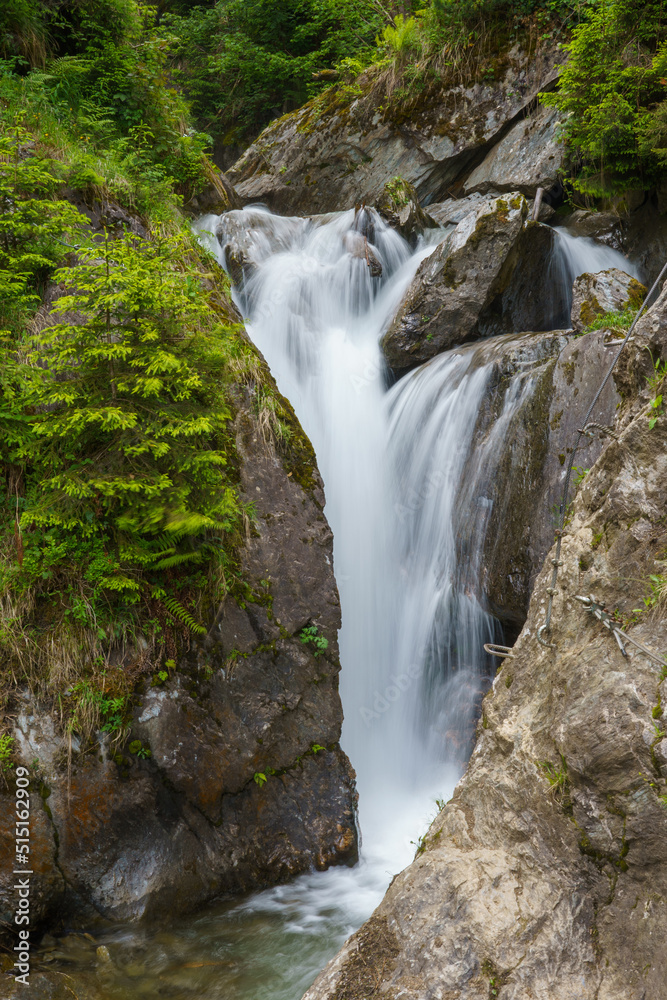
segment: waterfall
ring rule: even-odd
[[[250,336],[266,358],[282,392],[290,400],[314,446],[325,485],[327,517],[333,529],[335,570],[342,606],[340,690],[345,716],[341,742],[358,774],[362,859],[354,869],[330,869],[260,893],[234,909],[235,919],[276,921],[318,941],[308,959],[292,962],[284,983],[278,975],[264,992],[256,987],[252,1000],[296,1000],[323,963],[379,902],[390,878],[411,860],[418,835],[437,811],[435,798],[448,799],[470,751],[478,706],[497,665],[483,650],[484,643],[501,639],[499,625],[485,608],[480,586],[480,555],[493,502],[489,488],[512,418],[534,387],[529,373],[509,380],[498,418],[485,429],[477,426],[501,338],[467,346],[437,357],[390,388],[378,342],[420,264],[435,247],[426,245],[414,251],[372,211],[347,212],[316,219],[282,219],[258,207],[200,221],[200,234],[228,265],[233,252],[237,282],[235,294]],[[368,253],[383,269],[371,268],[360,234],[368,239]]]
[[[499,625],[487,609],[484,585],[488,552],[508,504],[494,480],[529,407],[549,353],[532,335],[491,337],[441,354],[391,386],[378,343],[420,263],[435,247],[422,245],[415,252],[372,211],[346,212],[308,219],[275,217],[260,206],[199,220],[198,233],[234,277],[234,293],[250,335],[268,361],[281,391],[289,398],[314,445],[325,485],[327,516],[334,533],[334,565],[342,606],[340,690],[345,716],[341,742],[358,774],[362,841],[360,863],[308,874],[241,900],[218,902],[155,933],[139,926],[109,928],[95,942],[109,946],[115,963],[104,966],[110,996],[120,1000],[176,994],[183,1000],[299,1000],[324,965],[379,904],[391,878],[411,861],[419,838],[437,811],[436,800],[449,798],[469,753],[479,703],[498,665],[484,653],[484,643],[501,640]],[[557,229],[551,279],[562,310],[569,314],[569,287],[575,274],[615,266],[636,273],[616,251]]]
[[[372,211],[338,213],[309,219],[280,218],[258,207],[200,219],[197,232],[234,277],[234,293],[252,339],[264,354],[283,393],[289,398],[314,445],[325,485],[326,513],[334,533],[334,567],[342,604],[340,691],[345,715],[341,742],[358,774],[362,841],[360,863],[311,873],[240,900],[217,902],[156,932],[137,924],[101,930],[92,946],[76,935],[70,960],[95,967],[97,945],[108,946],[114,961],[96,969],[114,1000],[173,995],[185,1000],[299,1000],[322,968],[379,903],[392,876],[411,862],[418,840],[437,811],[436,800],[449,798],[469,754],[480,701],[498,665],[484,653],[484,643],[501,640],[500,627],[487,608],[484,584],[509,501],[496,481],[513,442],[520,440],[557,340],[534,334],[493,336],[437,356],[391,386],[378,343],[422,260],[435,249],[432,244],[413,250]],[[563,310],[574,274],[614,266],[637,273],[616,251],[558,230],[551,272]]]
[[[546,284],[551,297],[552,329],[566,329],[570,327],[570,317],[572,302],[572,288],[575,278],[584,273],[595,273],[612,268],[617,268],[636,278],[640,278],[639,269],[620,252],[589,237],[576,236],[565,228],[559,227],[553,229],[555,241]]]

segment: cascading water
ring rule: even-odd
[[[509,338],[494,338],[438,356],[388,389],[378,340],[430,246],[413,251],[373,213],[352,211],[312,220],[278,218],[257,207],[221,217],[223,236],[249,334],[265,356],[282,392],[290,399],[315,448],[327,495],[326,513],[334,532],[335,569],[342,605],[340,690],[346,717],[341,741],[358,774],[362,847],[360,864],[311,874],[237,902],[218,905],[157,935],[122,927],[96,937],[109,948],[113,962],[104,967],[105,995],[114,1000],[167,995],[193,1000],[298,1000],[322,967],[379,902],[391,877],[411,860],[415,841],[435,811],[435,797],[448,798],[470,747],[476,705],[495,667],[482,650],[485,642],[500,640],[499,625],[483,607],[481,555],[493,500],[492,480],[511,424],[535,386],[530,370],[508,378],[496,418],[482,426],[479,417],[496,359]],[[608,248],[558,232],[552,282],[566,298],[574,274],[614,266],[630,270],[624,258]],[[200,237],[226,259],[214,235],[219,218],[208,217],[199,223]]]
[[[554,228],[555,243],[547,277],[546,286],[552,299],[551,308],[553,314],[552,329],[565,329],[569,327],[572,302],[572,286],[575,278],[584,273],[595,273],[612,268],[617,268],[636,278],[640,278],[639,269],[618,251],[589,237],[578,236],[564,228]]]

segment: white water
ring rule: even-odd
[[[245,906],[257,911],[291,912],[304,933],[316,926],[325,959],[378,904],[392,875],[412,860],[416,840],[436,811],[435,797],[448,799],[469,751],[475,707],[490,668],[482,644],[499,638],[497,625],[481,606],[476,584],[478,555],[486,521],[485,498],[475,496],[475,463],[469,461],[476,419],[491,369],[475,347],[444,355],[387,391],[379,340],[421,261],[433,247],[411,253],[403,240],[375,216],[360,221],[371,226],[372,249],[383,265],[383,279],[371,278],[366,262],[347,253],[347,234],[355,224],[355,212],[342,213],[321,226],[280,219],[254,208],[246,211],[246,228],[257,234],[247,255],[259,266],[237,294],[250,336],[264,354],[283,393],[289,398],[315,447],[326,490],[326,513],[334,534],[335,571],[342,603],[340,690],[346,717],[341,741],[358,774],[362,844],[361,863],[354,869],[334,869],[252,897]],[[474,543],[462,564],[455,549],[461,523],[470,520],[471,512],[456,505],[464,480],[476,506]],[[486,456],[495,451],[528,383],[519,379],[516,392],[509,394]],[[271,998],[297,998],[301,987],[282,993],[274,987]]]
[[[554,252],[546,284],[549,289],[552,300],[553,321],[552,329],[569,328],[572,299],[572,286],[575,278],[586,272],[595,273],[612,268],[617,268],[636,278],[640,278],[639,270],[631,261],[618,251],[589,237],[579,237],[564,228],[554,228],[555,239]]]

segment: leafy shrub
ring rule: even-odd
[[[541,96],[543,104],[558,108],[563,117],[563,134],[573,155],[572,184],[576,190],[593,196],[616,195],[633,188],[650,188],[658,176],[667,144],[667,113],[665,75],[667,71],[667,14],[662,3],[647,3],[636,0],[600,0],[589,12],[589,20],[574,31],[572,40],[566,47],[570,58],[561,72],[559,91]]]
[[[393,24],[386,26],[376,41],[378,49],[386,49],[398,55],[418,46],[417,20],[413,17],[406,18],[401,14],[397,14],[393,20]]]

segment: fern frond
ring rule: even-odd
[[[191,614],[175,598],[169,597],[165,597],[162,602],[169,612],[180,621],[192,632],[196,634],[206,634],[206,628],[195,621]]]
[[[201,562],[203,557],[202,552],[198,550],[193,552],[169,554],[158,562],[153,564],[153,569],[159,570],[181,565],[187,562]]]

